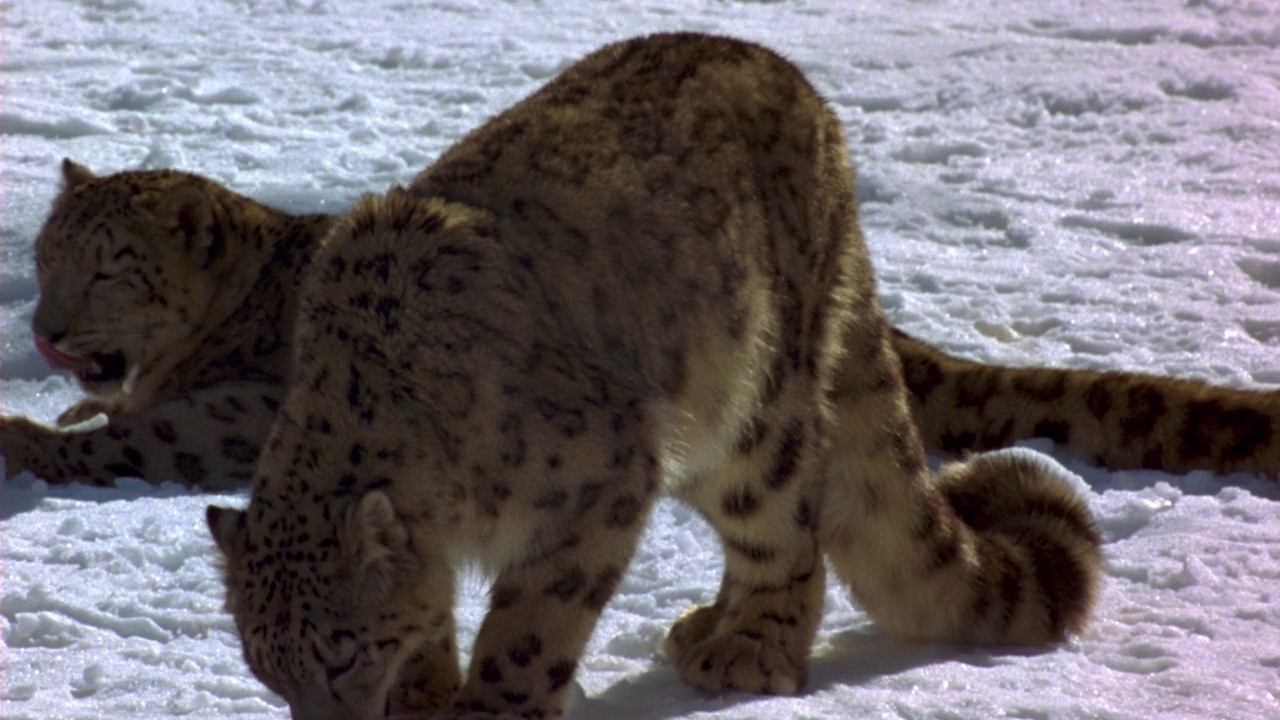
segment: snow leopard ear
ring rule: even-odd
[[[243,511],[212,505],[208,505],[206,512],[206,521],[210,532],[218,548],[227,560],[231,560],[241,555],[243,550],[245,526],[245,515]]]
[[[73,188],[97,177],[88,167],[77,163],[68,158],[64,158],[61,165],[62,179],[62,189],[65,191]]]
[[[397,578],[405,576],[405,572],[413,563],[407,526],[396,513],[389,497],[381,491],[373,490],[366,493],[347,513],[344,547],[347,555],[354,563],[357,576],[361,578],[363,588],[374,597],[386,597],[394,587]]]
[[[206,266],[220,255],[223,249],[222,229],[215,219],[214,199],[205,185],[194,179],[187,178],[178,182],[162,192],[151,210],[160,226],[173,230],[181,238],[185,249],[200,266]]]

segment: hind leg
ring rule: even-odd
[[[751,432],[752,442],[740,443],[733,458],[716,473],[683,490],[680,497],[700,511],[719,532],[725,554],[725,573],[715,604],[690,610],[676,622],[666,640],[666,651],[685,683],[707,691],[737,690],[773,694],[793,694],[805,684],[810,647],[821,613],[824,591],[824,568],[816,537],[818,423],[792,417],[755,425]]]

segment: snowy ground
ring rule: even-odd
[[[963,0],[956,2],[531,2],[524,0],[190,0],[45,0],[5,3],[2,21],[3,216],[0,225],[0,380],[4,413],[53,418],[75,394],[41,365],[26,328],[36,295],[29,244],[55,191],[57,161],[67,154],[100,171],[169,165],[200,172],[289,210],[341,210],[359,194],[407,181],[463,132],[524,95],[586,51],[613,39],[663,29],[715,31],[763,41],[794,59],[832,102],[846,124],[886,307],[897,324],[952,351],[995,362],[1151,370],[1249,387],[1280,385],[1280,5],[1267,0]],[[667,625],[686,605],[712,596],[720,561],[711,533],[679,505],[665,504],[581,664],[575,718],[1280,718],[1280,486],[1259,478],[1103,472],[1060,457],[1083,478],[1106,537],[1110,571],[1098,620],[1084,635],[1044,652],[918,647],[886,640],[838,590],[831,590],[807,692],[798,698],[706,697],[684,688],[655,653]],[[202,518],[207,501],[244,503],[242,495],[205,496],[126,481],[116,490],[45,486],[27,476],[3,487],[0,504],[3,562],[1,715],[6,718],[283,718],[288,711],[247,673],[227,615]],[[473,578],[462,588],[461,623],[473,632],[482,608],[483,584]]]

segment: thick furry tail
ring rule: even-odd
[[[1087,509],[1055,463],[1026,451],[1012,450],[977,456],[966,463],[945,466],[934,484],[920,483],[914,492],[885,491],[902,499],[913,494],[918,497],[899,506],[883,493],[875,511],[859,508],[844,514],[845,522],[829,525],[823,544],[836,571],[877,625],[893,636],[927,641],[1009,645],[1037,645],[1056,642],[1082,630],[1090,619],[1101,585],[1103,561],[1099,534]]]
[[[936,477],[930,472],[894,364],[884,363],[884,377],[870,382],[850,364],[840,375],[831,394],[834,430],[827,457],[825,497],[820,519],[820,543],[835,570],[876,624],[892,635],[930,641],[1033,645],[1054,642],[1082,629],[1090,618],[1102,578],[1101,540],[1087,508],[1062,466],[1030,451],[1015,449],[981,455],[944,467]],[[862,356],[893,357],[887,334],[878,352],[863,351]]]
[[[1004,635],[1035,637],[1047,635],[1058,640],[1067,632],[1080,632],[1089,619],[1099,591],[1102,573],[1101,539],[1090,512],[1059,466],[1040,455],[1013,450],[972,457],[968,462],[945,465],[938,476],[938,486],[951,508],[992,553],[987,575],[980,578],[989,588],[1004,584],[1016,576],[1026,580],[1022,591],[1032,596],[1019,616],[1016,605],[1006,605],[1011,614],[1003,615],[991,607],[970,631],[981,641],[998,641]]]
[[[895,330],[893,340],[912,399],[912,408],[926,451],[956,454],[1002,448],[1026,438],[1046,437],[1077,456],[1112,469],[1146,468],[1181,474],[1202,468],[1216,473],[1247,472],[1275,478],[1280,475],[1280,439],[1274,427],[1280,422],[1280,393],[1229,389],[1194,381],[1131,373],[993,366],[956,358]]]

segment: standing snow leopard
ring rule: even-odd
[[[1099,538],[1085,506],[1052,465],[1009,454],[982,456],[930,473],[857,221],[851,168],[840,123],[795,67],[762,47],[723,38],[678,33],[605,46],[456,144],[407,188],[363,200],[326,236],[303,280],[295,330],[293,374],[253,478],[248,509],[209,508],[208,523],[224,559],[228,603],[254,674],[288,701],[295,718],[374,718],[416,711],[443,717],[559,717],[584,644],[629,563],[657,495],[668,492],[699,510],[720,535],[727,561],[716,602],[683,615],[667,638],[667,652],[683,680],[700,689],[795,694],[803,685],[825,587],[824,557],[878,625],[892,635],[935,641],[1028,644],[1052,643],[1087,623],[1100,582]],[[455,564],[479,560],[497,576],[465,678],[458,667],[452,610]]]

